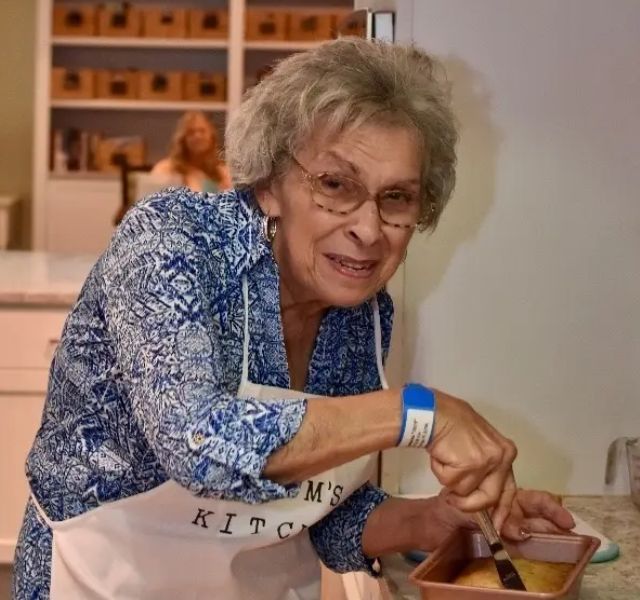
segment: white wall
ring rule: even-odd
[[[601,493],[606,445],[618,435],[640,435],[640,3],[636,0],[418,0],[398,2],[400,12],[413,8],[412,34],[417,43],[444,61],[454,86],[455,109],[461,123],[457,191],[436,234],[414,240],[406,268],[405,297],[405,351],[411,378],[432,384],[471,401],[520,447],[517,474],[520,484],[573,493]],[[430,486],[424,475],[424,453],[416,453],[403,475],[402,489],[409,493]]]

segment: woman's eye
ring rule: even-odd
[[[338,176],[328,175],[324,175],[319,178],[320,183],[323,191],[325,191],[333,193],[345,191],[348,187],[345,180]]]
[[[413,195],[405,191],[401,190],[391,190],[384,193],[383,198],[385,201],[391,204],[412,204],[415,199]]]

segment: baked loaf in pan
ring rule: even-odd
[[[574,565],[570,563],[556,563],[518,558],[514,558],[513,562],[523,581],[528,592],[545,593],[557,592],[563,587]],[[498,589],[502,588],[493,560],[489,558],[475,559],[467,565],[452,583],[463,586]]]

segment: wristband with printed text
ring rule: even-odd
[[[436,404],[434,391],[420,384],[410,383],[405,385],[402,391],[402,424],[397,446],[424,448],[428,445],[431,439],[435,425],[435,418]]]

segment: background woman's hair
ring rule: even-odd
[[[420,223],[422,229],[434,228],[455,186],[456,145],[457,139],[456,123],[450,108],[449,86],[438,62],[416,47],[368,41],[357,38],[343,38],[320,45],[313,50],[293,55],[279,62],[273,71],[247,93],[240,107],[229,121],[226,132],[225,156],[235,185],[252,187],[264,183],[286,171],[292,157],[311,135],[319,124],[329,132],[338,132],[367,123],[407,126],[416,131],[425,148],[422,175],[423,192]]]
[[[203,112],[199,111],[188,111],[182,115],[178,121],[172,140],[169,157],[174,170],[184,176],[188,173],[190,167],[196,167],[190,162],[188,151],[186,144],[186,137],[189,129],[196,120],[202,119],[207,123],[210,129],[212,143],[210,148],[203,158],[202,162],[196,166],[203,171],[207,177],[218,183],[223,179],[223,175],[220,169],[221,163],[219,153],[218,134],[215,127]]]

